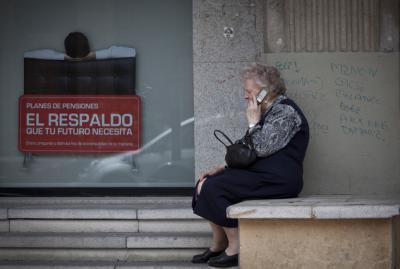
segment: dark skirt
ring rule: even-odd
[[[193,195],[192,204],[193,212],[203,218],[223,227],[238,227],[238,219],[231,219],[226,217],[226,211],[227,207],[245,200],[286,198],[297,197],[303,186],[302,177],[292,177],[284,178],[275,174],[264,172],[256,172],[248,170],[228,168],[218,174],[207,177],[202,187],[200,194],[196,196],[197,183]]]

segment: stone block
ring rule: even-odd
[[[189,201],[188,197],[179,196],[163,197],[153,197],[148,197],[0,197],[0,204],[2,208],[7,207],[25,206],[42,205],[101,205],[130,205],[153,204],[163,204],[167,203],[169,204],[182,203],[186,203]]]
[[[139,232],[185,232],[200,233],[211,232],[210,225],[206,221],[200,220],[139,220]]]
[[[61,206],[38,208],[33,207],[15,208],[10,208],[8,214],[10,218],[16,219],[20,218],[35,219],[137,219],[136,209],[135,207],[127,208],[121,208],[121,206],[115,207],[108,207],[103,205],[90,208],[86,206],[78,206],[74,208],[70,206],[61,207]]]
[[[173,261],[175,262],[159,262],[143,263],[133,262],[119,263],[116,268],[117,269],[169,269],[203,269],[210,268],[205,264],[194,264],[188,261],[184,262],[179,262]]]
[[[3,219],[7,219],[7,209],[5,208],[0,208],[0,220]]]
[[[188,234],[168,233],[162,234],[146,233],[141,233],[127,238],[127,247],[130,248],[206,248],[210,246],[211,240],[211,235],[207,233],[208,234]]]
[[[25,247],[34,248],[108,248],[126,248],[126,237],[130,234],[122,233],[31,233],[23,233],[11,232],[9,233],[0,233],[0,248],[21,248]]]
[[[193,255],[198,254],[204,251],[204,248],[196,249],[146,249],[72,249],[64,248],[60,249],[44,248],[3,248],[0,252],[0,260],[9,260],[11,261],[20,260],[23,256],[25,261],[31,261],[40,260],[47,261],[74,260],[79,261],[89,261],[93,260],[100,261],[182,261],[187,261],[191,259]]]
[[[8,220],[0,220],[0,232],[9,232],[10,230],[10,225]]]
[[[396,215],[400,214],[399,210],[400,206],[398,205],[345,205],[342,204],[338,205],[317,205],[312,208],[314,218],[321,219],[354,219],[361,218],[365,219],[372,218],[389,218]]]
[[[146,208],[142,208],[138,209],[138,219],[142,220],[145,219],[162,219],[160,220],[169,219],[200,219],[200,217],[194,214],[191,208],[192,207],[187,206],[186,208],[166,208],[158,207]]]
[[[228,216],[234,218],[274,219],[283,218],[304,218],[327,219],[348,219],[371,218],[389,218],[400,214],[400,202],[398,198],[392,196],[388,199],[377,196],[376,197],[350,196],[341,197],[318,195],[320,196],[306,196],[288,199],[280,199],[248,200],[228,207],[227,212]]]
[[[10,220],[10,231],[13,232],[138,232],[138,220]]]
[[[383,195],[352,195],[348,202],[360,204],[395,204],[400,205],[400,195],[398,194],[387,194]]]
[[[88,261],[83,262],[71,261],[14,261],[0,261],[0,269],[16,269],[14,268],[23,269],[29,269],[33,268],[38,269],[94,269],[112,269],[116,268],[116,262],[110,262]]]
[[[344,269],[387,269],[394,268],[392,262],[392,246],[396,243],[393,239],[391,219],[327,220],[249,220],[241,219],[240,224],[240,268],[263,269],[292,269],[296,268],[319,269],[337,268]]]
[[[300,205],[292,206],[281,205],[265,206],[252,206],[251,208],[247,206],[241,207],[236,205],[232,207],[228,207],[227,212],[228,217],[233,218],[237,218],[241,219],[242,218],[261,219],[270,218],[274,219],[281,218],[287,219],[298,218],[312,218],[312,209],[310,205],[306,205],[304,206]]]

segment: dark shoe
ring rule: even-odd
[[[220,255],[213,258],[210,258],[208,262],[208,265],[214,267],[227,267],[238,266],[238,260],[239,254],[237,254],[230,256],[225,253],[225,250],[224,252],[220,254]]]
[[[192,259],[192,263],[207,263],[207,262],[210,258],[215,257],[219,255],[224,252],[224,250],[216,252],[214,252],[209,249],[207,249],[204,253],[196,255],[194,255]]]

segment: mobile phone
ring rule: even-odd
[[[256,99],[258,104],[260,104],[264,99],[267,95],[268,93],[266,89],[264,87],[257,96]]]

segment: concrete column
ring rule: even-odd
[[[263,24],[264,0],[247,0],[243,1],[221,0],[208,1],[204,0],[193,0],[193,50],[194,98],[194,112],[195,122],[194,126],[195,140],[195,166],[196,176],[214,166],[224,162],[225,147],[214,138],[213,133],[214,129],[220,129],[235,140],[243,136],[247,127],[247,123],[245,115],[245,103],[243,97],[243,86],[239,78],[241,70],[251,63],[260,60],[263,50]],[[226,35],[226,29],[232,30],[232,34]]]

